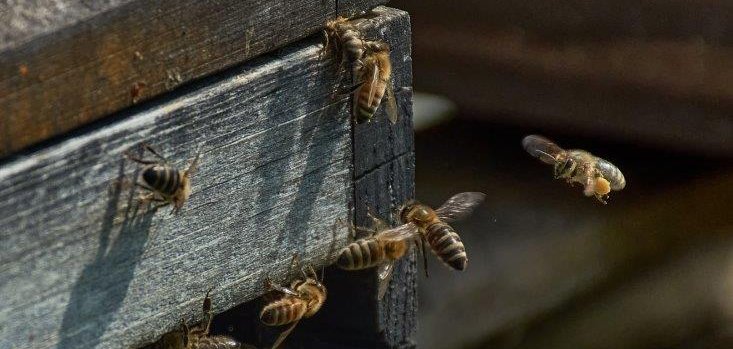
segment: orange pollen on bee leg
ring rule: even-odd
[[[605,195],[609,193],[611,191],[610,182],[604,178],[600,177],[596,179],[595,184],[595,188],[594,188],[596,193],[601,195]]]

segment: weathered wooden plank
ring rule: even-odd
[[[733,122],[730,117],[733,101],[731,53],[726,44],[730,28],[731,7],[729,3],[718,1],[701,2],[694,0],[646,2],[594,0],[581,4],[554,4],[550,7],[543,1],[524,1],[460,2],[443,11],[447,5],[441,1],[411,2],[398,0],[395,5],[413,13],[415,19],[415,52],[423,58],[415,64],[417,88],[446,96],[479,118],[561,129],[581,129],[585,133],[666,147],[725,155],[733,154]]]
[[[74,0],[35,0],[0,5],[0,140],[0,156],[4,155],[98,119],[108,114],[175,88],[184,83],[207,75],[318,32],[326,19],[336,16],[336,0],[173,1],[114,0],[101,2]],[[338,12],[353,15],[385,2],[381,0],[357,1],[339,1]]]
[[[4,165],[0,170],[0,210],[7,213],[0,218],[0,291],[4,296],[0,304],[0,348],[129,348],[148,343],[179,324],[180,316],[200,318],[198,302],[208,287],[214,287],[217,311],[259,296],[265,275],[282,276],[294,251],[305,259],[319,264],[349,238],[346,229],[331,233],[336,218],[347,219],[352,198],[350,124],[345,108],[329,107],[333,62],[318,59],[320,45],[312,41],[278,55],[264,57],[169,102],[156,105],[118,121]],[[179,216],[169,216],[167,210],[146,214],[132,211],[136,194],[132,189],[112,185],[123,175],[133,176],[136,166],[124,160],[121,153],[144,140],[157,146],[180,167],[201,147],[202,163],[193,180],[193,195]]]
[[[411,89],[412,84],[411,57],[411,33],[409,16],[401,11],[401,17],[391,26],[361,24],[361,29],[366,37],[385,40],[391,46],[391,59],[394,71],[392,82],[396,92],[400,114],[399,122],[394,125],[387,121],[383,107],[376,117],[375,122],[355,126],[353,131],[354,187],[354,223],[359,226],[371,226],[372,222],[366,215],[367,207],[392,224],[397,224],[398,220],[392,216],[404,202],[414,197],[414,150],[413,145]],[[417,302],[415,257],[413,253],[396,264],[389,291],[380,302],[377,298],[377,273],[375,269],[353,272],[330,268],[326,276],[331,282],[331,299],[323,311],[326,317],[314,325],[332,348],[340,348],[358,343],[361,347],[388,348],[415,348]],[[383,21],[384,15],[371,20]],[[378,31],[374,28],[387,28]]]
[[[412,124],[410,34],[409,16],[404,12],[379,7],[359,25],[367,37],[386,41],[392,47],[391,56],[394,70],[393,81],[402,93],[396,94],[402,117],[397,125],[387,122],[383,107],[378,111],[373,123],[356,126],[353,130],[353,213],[357,225],[368,226],[372,222],[365,217],[367,205],[380,215],[394,222],[390,214],[414,194],[414,161]],[[300,323],[286,343],[286,347],[297,348],[414,348],[416,344],[416,274],[414,257],[410,256],[396,266],[390,289],[382,302],[377,300],[377,278],[375,269],[349,272],[332,267],[326,269],[325,281],[328,291],[328,299],[318,314]],[[257,317],[263,303],[256,299],[216,317],[215,330],[231,328],[228,333],[245,342],[267,348],[282,329],[270,329],[260,324]]]

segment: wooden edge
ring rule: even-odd
[[[335,16],[336,0],[265,1],[259,0],[210,2],[189,0],[184,1],[168,0],[154,2],[136,0],[78,8],[77,3],[68,3],[71,12],[57,18],[42,18],[44,11],[32,8],[37,4],[29,2],[11,9],[10,17],[31,17],[29,33],[14,35],[16,42],[0,50],[0,157],[102,118],[109,114],[172,90],[188,82],[216,72],[318,32],[326,20]],[[385,1],[380,0],[357,1],[340,2],[339,12],[349,15],[363,12]],[[20,30],[12,27],[3,30]]]

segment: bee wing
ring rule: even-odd
[[[546,138],[538,135],[530,135],[523,138],[522,143],[523,148],[531,155],[548,164],[555,164],[557,155],[558,155],[564,151],[563,149],[553,142]]]
[[[386,93],[387,101],[387,114],[388,118],[392,124],[396,124],[399,118],[397,102],[394,93],[391,79],[389,79],[387,83],[386,89],[387,89]]]
[[[449,222],[461,219],[469,215],[477,205],[481,203],[485,198],[485,194],[478,192],[463,192],[455,195],[449,199],[440,207],[435,211],[439,218],[445,222]]]
[[[272,347],[272,349],[278,349],[282,344],[287,337],[293,330],[299,322],[301,320],[299,319],[295,321],[294,321],[291,326],[290,326],[279,335],[277,339],[274,343]]]
[[[418,226],[413,223],[408,223],[400,226],[381,231],[378,235],[379,239],[383,240],[394,241],[400,241],[407,240],[413,238],[417,235],[419,230]]]
[[[381,300],[385,294],[391,280],[392,273],[394,268],[394,261],[389,261],[379,266],[378,275],[379,284],[378,289],[378,299]]]
[[[373,72],[370,83],[369,84],[369,91],[367,105],[371,106],[373,101],[376,87],[379,75],[379,67],[376,63],[373,66]]]

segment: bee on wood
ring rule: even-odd
[[[302,279],[293,280],[289,288],[277,284],[268,279],[266,281],[266,288],[281,293],[281,297],[270,302],[264,306],[260,314],[260,321],[267,326],[281,326],[289,324],[291,325],[281,333],[271,348],[275,349],[279,347],[293,330],[301,319],[310,317],[316,314],[326,300],[327,292],[325,287],[322,283],[322,278],[319,282],[317,275],[312,266],[308,265],[307,267],[300,268],[302,275]],[[297,266],[297,254],[293,259]]]
[[[210,289],[206,294],[203,304],[203,320],[201,325],[189,328],[184,320],[182,320],[182,332],[175,332],[164,335],[161,341],[161,349],[237,349],[242,346],[239,342],[227,336],[210,336],[209,332],[213,316],[211,304],[211,298],[209,297]]]
[[[395,261],[404,256],[410,248],[410,244],[418,237],[418,227],[414,224],[405,224],[391,229],[384,221],[375,217],[368,211],[368,215],[374,222],[374,229],[360,228],[355,229],[371,232],[373,235],[352,242],[342,249],[336,262],[337,266],[345,270],[360,270],[378,266],[379,291],[378,296],[382,300],[390,281]]]
[[[333,44],[335,54],[340,57],[336,87],[340,86],[343,75],[344,65],[351,64],[353,77],[356,83],[350,90],[354,90],[354,100],[352,111],[354,118],[357,123],[369,122],[381,103],[382,98],[386,92],[388,107],[387,112],[389,120],[394,124],[398,119],[397,106],[391,82],[392,68],[390,58],[390,49],[388,45],[379,41],[365,40],[352,22],[342,16],[334,20],[328,21],[323,32],[325,37],[324,52]]]
[[[145,160],[138,158],[126,153],[127,158],[144,165],[135,183],[150,192],[143,196],[140,200],[144,203],[151,201],[163,203],[156,208],[172,204],[173,208],[171,214],[177,213],[183,205],[190,195],[191,191],[190,177],[197,168],[200,153],[198,152],[186,170],[181,171],[169,165],[167,160],[150,146],[145,144],[143,148],[150,152],[159,159],[158,161],[152,160]]]
[[[356,123],[370,122],[374,114],[380,105],[383,97],[386,95],[387,103],[387,117],[394,125],[398,119],[397,105],[391,81],[392,71],[390,56],[390,49],[388,44],[380,42],[372,42],[361,60],[357,61],[355,65],[356,77],[356,88],[354,93],[353,114]]]
[[[342,17],[335,18],[337,19],[327,21],[323,30],[324,42],[323,52],[327,52],[331,47],[336,56],[340,58],[340,70],[343,69],[343,65],[347,63],[352,64],[363,56],[365,49],[365,42],[362,37],[361,33],[348,18]]]
[[[564,149],[548,139],[537,135],[525,136],[521,143],[528,153],[546,163],[552,165],[555,179],[565,179],[571,186],[575,183],[580,183],[583,187],[583,193],[587,196],[592,196],[605,205],[612,190],[619,191],[625,187],[626,181],[621,171],[613,164],[586,151],[577,149],[569,150]]]
[[[450,268],[461,271],[465,270],[468,260],[464,245],[460,237],[448,223],[461,219],[469,215],[477,205],[484,200],[485,194],[477,192],[465,192],[454,195],[436,210],[417,201],[408,202],[400,211],[401,221],[409,224],[413,224],[417,226],[422,237],[421,242],[421,249],[423,253],[424,264],[427,274],[427,263],[425,259],[424,246],[425,241],[437,257]]]

